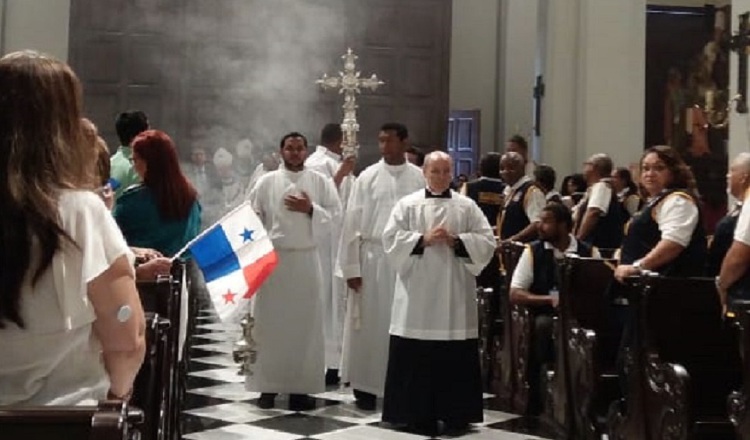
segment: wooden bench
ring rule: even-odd
[[[738,439],[743,440],[750,440],[750,301],[739,310],[732,311],[735,318],[734,324],[739,333],[739,343],[740,353],[742,357],[742,368],[743,376],[741,389],[732,393],[728,400],[728,407],[729,417],[735,427]]]
[[[157,314],[160,318],[168,320],[169,324],[164,342],[167,359],[168,373],[168,380],[163,384],[166,395],[166,400],[163,404],[162,420],[160,422],[160,429],[164,437],[168,439],[179,437],[179,403],[184,395],[186,370],[186,365],[181,359],[181,353],[180,342],[186,330],[186,323],[183,319],[187,298],[183,297],[185,286],[185,263],[177,262],[173,265],[171,276],[161,277],[154,281],[140,281],[136,283],[145,312]]]
[[[505,242],[500,245],[500,254],[504,275],[503,292],[499,295],[500,313],[502,320],[502,339],[496,339],[494,344],[496,352],[494,373],[498,376],[493,381],[493,386],[500,408],[522,414],[526,413],[529,396],[529,387],[526,372],[529,356],[529,346],[530,326],[528,308],[521,306],[514,306],[510,304],[509,297],[510,284],[513,272],[525,247],[519,243]]]
[[[134,391],[130,403],[142,409],[145,419],[141,432],[143,440],[159,440],[167,438],[167,421],[162,415],[168,413],[170,371],[172,366],[170,362],[170,350],[168,336],[170,321],[148,311],[146,315],[146,332],[147,350],[144,362],[136,377],[134,384]]]
[[[609,422],[609,439],[626,439],[635,438],[649,440],[664,439],[733,439],[734,433],[728,417],[726,401],[729,393],[739,385],[740,366],[736,343],[733,339],[731,329],[722,321],[721,310],[713,279],[702,278],[680,279],[646,275],[639,281],[638,292],[631,303],[635,313],[634,336],[631,353],[625,358],[628,383],[625,401],[613,407]]]
[[[0,407],[0,437],[4,440],[37,440],[54,439],[77,440],[138,440],[138,426],[143,422],[143,415],[142,411],[123,402],[115,401],[103,401],[97,406],[75,406],[65,407],[55,406],[16,408]]]
[[[618,397],[617,375],[615,369],[616,349],[619,345],[620,335],[613,326],[609,308],[611,301],[607,291],[613,280],[614,260],[584,258],[572,255],[565,258],[560,268],[560,301],[553,334],[556,351],[554,370],[548,373],[547,399],[545,414],[550,426],[562,436],[585,440],[600,438],[602,428],[597,420],[604,417],[611,401]]]

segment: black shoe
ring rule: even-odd
[[[325,380],[325,386],[339,385],[340,383],[339,370],[337,369],[329,369],[326,371]]]
[[[303,411],[307,411],[315,409],[315,399],[305,394],[290,394],[289,403],[289,410],[297,412]]]
[[[257,403],[257,406],[262,409],[270,409],[275,407],[275,401],[276,393],[262,393]]]
[[[370,411],[374,411],[376,408],[376,396],[373,394],[354,389],[355,403],[356,407],[361,410]]]
[[[463,422],[445,422],[444,425],[442,434],[450,436],[459,436],[466,433],[470,430],[471,426],[469,423]]]
[[[434,437],[438,435],[438,425],[437,421],[431,421],[429,422],[421,422],[413,423],[409,424],[405,430],[410,433],[418,435],[423,435],[429,437]]]

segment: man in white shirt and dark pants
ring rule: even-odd
[[[478,351],[478,319],[476,305],[475,278],[491,259],[495,248],[495,240],[489,223],[474,201],[449,189],[452,176],[452,160],[445,152],[434,152],[427,155],[424,168],[427,187],[403,198],[394,207],[383,234],[383,242],[387,259],[397,273],[390,328],[390,345],[382,421],[403,426],[420,434],[435,435],[438,431],[438,421],[442,421],[449,432],[464,432],[470,424],[483,421],[482,389]]]

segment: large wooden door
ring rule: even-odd
[[[148,113],[153,126],[164,129],[173,136],[184,153],[196,142],[212,151],[222,146],[234,153],[234,144],[249,137],[255,144],[275,146],[282,134],[295,129],[308,135],[312,144],[317,142],[319,129],[327,122],[340,121],[342,103],[337,93],[320,91],[313,82],[324,73],[335,75],[342,67],[340,57],[350,46],[360,57],[358,66],[364,76],[374,72],[388,84],[374,93],[365,92],[359,103],[363,165],[378,160],[376,133],[383,122],[400,121],[408,125],[413,143],[445,146],[448,109],[448,81],[452,0],[161,0],[71,0],[70,62],[83,81],[87,115],[96,123],[112,148],[117,144],[113,124],[116,114],[127,109],[141,108]]]
[[[480,149],[479,140],[481,113],[478,109],[468,111],[451,111],[448,124],[448,142],[447,149],[454,162],[454,175],[464,174],[470,178],[477,168],[478,156]]]

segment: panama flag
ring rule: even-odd
[[[186,246],[195,261],[203,273],[208,291],[221,321],[237,319],[238,313],[245,312],[250,299],[274,269],[278,262],[277,255],[261,221],[248,202],[245,202],[229,213]]]

